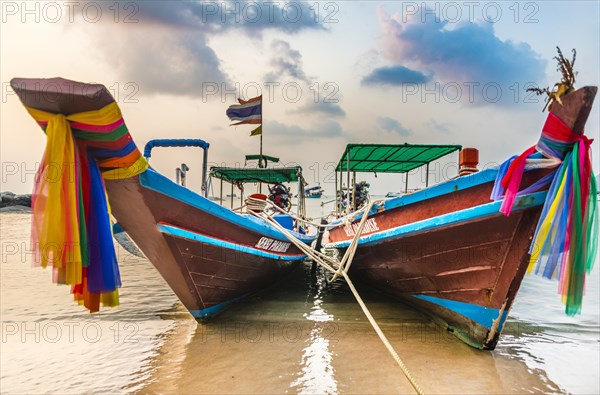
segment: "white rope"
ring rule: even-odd
[[[256,198],[249,196],[245,201],[245,205],[247,208],[247,210],[250,210],[254,212],[265,212],[263,211],[267,208],[268,202],[265,200]]]
[[[317,223],[305,218],[299,217],[295,215],[282,209],[278,206],[274,204],[270,201],[267,201],[249,196],[246,200],[246,206],[250,207],[255,204],[257,205],[265,205],[264,209],[260,210],[253,209],[253,211],[262,212],[269,206],[272,209],[278,211],[283,214],[288,215],[297,221],[313,226],[317,228],[325,228],[329,225]],[[318,218],[325,218],[323,217],[315,217]]]
[[[278,230],[282,233],[299,249],[325,269],[333,274],[332,278],[327,282],[334,282],[340,275],[343,276],[363,312],[382,342],[414,389],[418,395],[422,395],[423,391],[387,338],[375,320],[357,291],[347,273],[353,260],[358,244],[361,235],[369,213],[374,206],[382,201],[380,200],[371,202],[360,210],[356,212],[350,217],[350,221],[361,213],[364,213],[362,217],[353,239],[340,262],[312,248],[299,240],[287,229],[282,226],[270,215],[263,211],[261,215],[255,212],[253,214],[269,221]],[[274,205],[269,202],[265,202],[268,204]]]
[[[344,270],[342,274],[365,315],[388,351],[396,362],[412,386],[417,394],[422,395],[423,391],[402,360],[378,325],[363,301],[360,297],[352,282]]]
[[[357,217],[362,212],[362,217],[353,239],[345,253],[340,263],[338,270],[329,282],[334,282],[339,276],[342,272],[347,273],[353,260],[358,244],[360,236],[362,233],[365,224],[369,214],[374,205],[375,205],[380,203],[384,201],[371,201],[362,209],[355,212],[343,222],[347,222],[348,225],[352,223],[353,219]]]

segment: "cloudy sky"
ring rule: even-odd
[[[23,193],[30,192],[35,169],[46,140],[7,85],[12,77],[58,77],[105,84],[117,99],[133,137],[140,147],[152,138],[202,138],[211,144],[209,159],[213,164],[242,165],[245,153],[258,153],[259,138],[248,136],[252,125],[230,126],[224,110],[239,97],[247,98],[263,93],[265,153],[302,166],[308,183],[321,182],[331,194],[333,187],[332,170],[347,143],[403,143],[456,144],[479,148],[482,164],[498,163],[536,143],[545,118],[542,99],[524,92],[528,86],[550,86],[560,79],[554,59],[557,44],[570,57],[572,48],[577,48],[577,86],[600,84],[599,3],[595,1],[501,2],[366,2],[322,1],[220,2],[207,1],[39,2],[3,1],[0,46],[2,91],[1,134],[2,189]],[[176,150],[158,151],[151,164],[170,175],[182,160],[190,166],[192,188],[198,190],[201,164],[198,152],[192,149]],[[397,175],[370,179],[377,194],[399,189],[403,183]],[[597,101],[586,134],[598,139],[599,107]],[[434,177],[450,175],[441,162]],[[598,154],[593,167],[598,171]]]

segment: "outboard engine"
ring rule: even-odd
[[[354,187],[354,192],[350,194],[350,206],[352,212],[359,209],[368,202],[369,194],[369,189],[370,185],[367,181],[362,181],[355,184]],[[346,189],[338,192],[338,196],[337,201],[339,211],[345,211],[348,203],[347,193]],[[356,199],[356,203],[353,202],[354,197]]]
[[[369,194],[369,189],[370,185],[367,181],[362,181],[354,185],[354,194],[356,201],[356,203],[352,205],[354,210],[356,210],[360,208],[367,203]],[[351,197],[352,199],[352,194]]]
[[[290,189],[281,183],[278,183],[273,186],[269,188],[270,196],[267,198],[271,201],[277,206],[286,211],[290,211],[292,204],[290,200]]]
[[[346,210],[347,202],[347,198],[346,191],[344,190],[339,190],[338,189],[336,198],[337,197],[336,201],[337,209],[338,212],[342,212]]]

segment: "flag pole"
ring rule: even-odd
[[[262,96],[261,98],[261,125],[260,144],[260,150],[259,155],[260,153],[259,160],[259,168],[262,168],[263,154],[263,142],[262,125],[264,121],[263,120],[263,115]],[[262,183],[259,183],[259,193],[262,193]]]
[[[262,164],[263,162],[263,135],[262,126],[264,121],[263,106],[263,99],[261,94],[261,125],[260,144],[260,157],[259,168],[264,166]]]
[[[263,139],[262,134],[261,132],[260,139],[260,155],[259,168],[262,168],[263,166]]]

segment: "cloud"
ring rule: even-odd
[[[338,100],[339,87],[333,83],[328,83],[323,85],[317,84],[318,94],[314,91],[314,84],[312,84],[312,78],[308,77],[303,68],[302,54],[297,50],[292,48],[289,42],[277,39],[270,44],[272,56],[269,63],[272,68],[264,77],[265,81],[272,82],[280,81],[286,79],[292,79],[296,82],[305,85],[305,91],[315,93],[305,96],[308,100],[305,104],[297,107],[289,112],[291,113],[308,114],[312,115],[317,114],[338,117],[344,117],[346,113],[337,102]]]
[[[276,39],[271,44],[271,50],[274,55],[271,59],[269,63],[273,70],[268,73],[265,77],[265,81],[275,81],[279,80],[283,77],[288,77],[305,82],[310,81],[303,70],[302,55],[298,50],[292,49],[290,44],[286,41]]]
[[[282,138],[288,141],[290,137],[297,138],[334,138],[343,136],[343,131],[340,124],[334,121],[327,121],[320,123],[317,128],[306,129],[296,125],[289,125],[276,121],[269,121],[265,128],[268,128],[270,135],[277,137]]]
[[[215,82],[219,83],[227,80],[227,76],[221,71],[220,62],[212,48],[206,45],[205,37],[201,34],[186,34],[174,36],[168,35],[157,35],[145,29],[141,29],[127,34],[128,38],[126,42],[120,41],[113,41],[113,45],[104,47],[103,53],[107,60],[117,71],[124,80],[136,83],[144,93],[162,93],[178,95],[200,96],[207,82]],[[151,41],[147,38],[152,36]],[[107,37],[103,36],[102,41]]]
[[[245,36],[260,38],[265,30],[271,30],[293,34],[306,29],[325,30],[320,21],[316,20],[306,1],[296,1],[291,3],[240,1],[225,2],[205,1],[191,1],[179,2],[175,5],[167,1],[138,1],[134,2],[122,2],[117,5],[112,2],[89,2],[102,7],[104,15],[115,15],[114,7],[119,7],[121,19],[136,23],[114,23],[113,18],[102,18],[104,33],[95,36],[97,53],[120,74],[120,78],[137,83],[144,92],[182,95],[201,96],[210,83],[213,90],[213,84],[229,83],[229,77],[223,70],[222,64],[218,57],[218,51],[209,45],[210,37],[232,31],[238,31]],[[277,49],[284,51],[289,63],[274,64],[280,72],[286,71],[296,78],[306,79],[299,64],[293,63],[302,57],[290,48],[286,50],[284,41],[276,40]]]
[[[346,112],[337,103],[322,101],[316,102],[309,102],[297,109],[290,111],[291,113],[310,114],[318,114],[330,116],[335,117],[346,117]]]
[[[444,134],[448,134],[450,131],[449,125],[445,123],[440,123],[433,119],[430,119],[426,124],[427,129],[432,129],[436,131]]]
[[[539,83],[544,81],[546,62],[526,43],[500,39],[496,34],[492,23],[482,22],[475,23],[463,21],[450,26],[448,22],[432,14],[432,10],[422,8],[413,15],[389,15],[380,8],[380,20],[383,30],[380,43],[382,54],[397,66],[409,66],[416,69],[431,70],[437,79],[443,83],[476,83],[480,88],[489,83],[499,85],[504,93],[503,99],[511,99],[510,87],[518,83],[522,90],[526,83]]]
[[[374,84],[389,85],[416,84],[422,84],[427,82],[432,78],[419,71],[412,70],[403,66],[392,66],[388,67],[381,67],[374,70],[362,79],[361,83],[367,85],[376,85]]]
[[[248,0],[242,0],[222,2],[197,0],[193,1],[178,2],[175,7],[170,1],[146,1],[136,2],[138,8],[137,19],[145,23],[150,22],[180,29],[190,29],[210,33],[220,33],[232,29],[239,29],[251,34],[258,34],[267,29],[272,29],[288,33],[296,33],[305,29],[311,29],[326,30],[315,16],[313,6],[305,1],[281,2],[259,2]]]
[[[368,51],[362,54],[354,64],[354,69],[357,73],[361,74],[365,74],[369,72],[374,68],[380,63],[381,57],[380,53],[375,49],[369,49]]]
[[[385,132],[398,134],[398,135],[407,137],[413,134],[411,130],[405,127],[398,121],[392,118],[388,117],[378,117],[376,121],[379,128]]]

